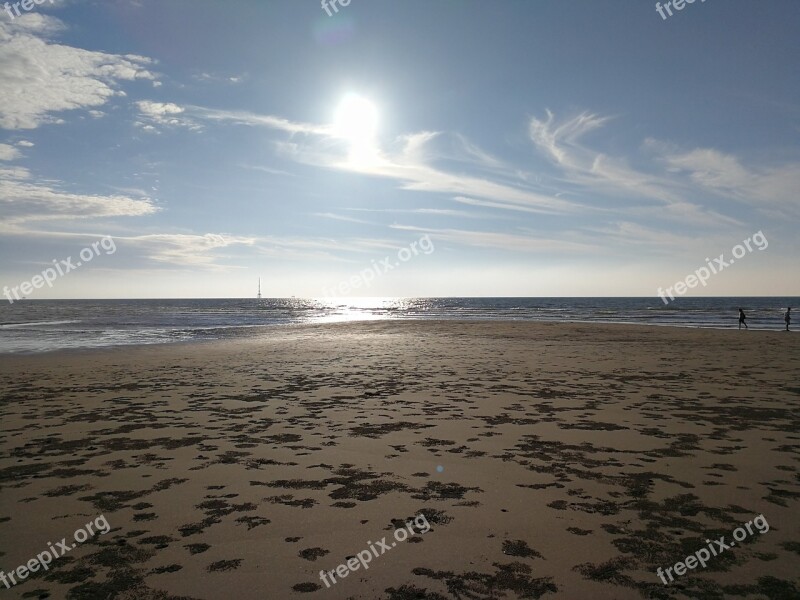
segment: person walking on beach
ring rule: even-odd
[[[739,328],[740,330],[743,324],[747,330],[749,328],[748,327],[746,323],[746,316],[742,309],[743,308],[739,308]]]
[[[791,307],[788,307],[784,318],[786,326],[786,331],[790,331],[789,327],[791,319],[790,316]]]

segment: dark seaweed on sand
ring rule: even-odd
[[[531,549],[525,541],[521,540],[510,541],[509,539],[503,542],[502,550],[503,554],[511,556],[529,558],[529,557],[540,558],[544,558],[541,554],[535,550]]]
[[[329,551],[318,547],[313,548],[309,548],[302,550],[298,552],[298,556],[306,560],[311,561],[316,561],[317,559],[329,554]]]
[[[505,595],[505,592],[514,592],[518,598],[537,599],[549,593],[557,593],[557,587],[550,577],[536,578],[531,575],[532,571],[530,567],[521,563],[514,562],[507,564],[492,564],[497,570],[493,573],[479,573],[474,571],[468,572],[456,573],[449,571],[436,571],[426,568],[419,567],[414,569],[413,573],[418,576],[426,577],[443,582],[446,586],[449,593],[456,598],[493,598]]]
[[[243,561],[242,559],[233,559],[229,560],[223,560],[217,561],[207,566],[207,571],[211,572],[228,571],[237,569]]]
[[[424,424],[403,421],[383,424],[370,424],[362,425],[351,428],[351,435],[373,438],[377,438],[385,434],[409,429],[417,430],[421,429],[434,427],[434,425],[428,424]]]

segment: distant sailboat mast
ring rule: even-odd
[[[261,286],[260,278],[259,276],[258,286],[258,290],[257,299],[262,299]]]

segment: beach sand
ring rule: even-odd
[[[495,322],[384,321],[273,328],[259,338],[0,358],[0,565],[6,574],[103,515],[112,529],[89,539],[0,595],[9,598],[379,599],[592,598],[800,598],[800,411],[800,336],[779,332],[702,330],[637,326]],[[723,536],[729,544],[735,529],[762,514],[769,525],[665,586],[655,574]],[[318,572],[332,570],[385,536],[390,549],[326,588]],[[431,528],[391,547],[396,527],[422,513]]]

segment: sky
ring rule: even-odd
[[[33,0],[0,11],[0,286],[17,287],[56,265],[65,273],[29,293],[30,298],[125,298],[254,297],[260,277],[264,297],[377,296],[653,296],[719,258],[731,264],[687,291],[687,296],[800,295],[800,77],[800,4],[795,0],[699,0],[669,14],[647,0],[351,0],[349,4],[300,0]]]

